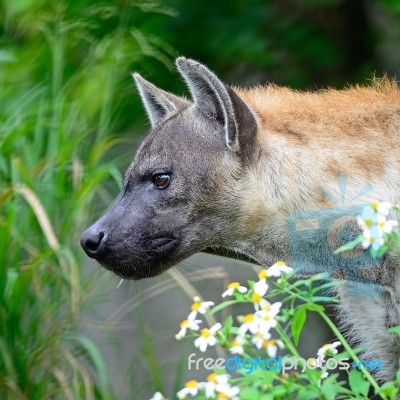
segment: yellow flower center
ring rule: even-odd
[[[211,336],[211,334],[210,329],[206,328],[204,328],[200,331],[200,335],[205,338],[209,338],[207,337]]]
[[[235,340],[232,340],[231,345],[232,343],[232,347],[240,346],[240,344],[238,340],[237,339],[233,339]]]
[[[254,314],[248,314],[243,317],[242,318],[245,323],[249,323],[254,321],[255,319],[255,318]]]
[[[325,344],[322,346],[323,347],[321,348],[325,350],[330,348],[330,344]]]
[[[370,207],[374,210],[376,211],[378,207],[379,203],[378,201],[373,201],[370,203]]]
[[[263,341],[262,346],[265,349],[266,348],[270,345],[275,346],[277,345],[277,341],[276,339],[272,339],[268,340],[267,339]]]
[[[316,364],[316,363],[315,359],[310,358],[310,359],[307,360],[307,364],[310,366],[315,366]]]
[[[184,327],[188,326],[189,322],[189,320],[185,319],[187,320],[183,320],[180,324],[180,328],[184,328]]]
[[[384,221],[380,221],[379,223],[378,221],[378,226],[381,228],[383,228],[385,224],[385,222]]]
[[[261,270],[258,275],[259,279],[261,280],[267,278],[268,274],[267,270],[263,269],[265,270]]]
[[[283,261],[278,261],[277,263],[276,261],[276,266],[281,267],[286,266],[286,263]]]
[[[371,219],[365,219],[364,222],[364,224],[368,227],[372,226],[373,223]]]
[[[191,307],[192,312],[193,311],[197,311],[200,308],[201,304],[201,302],[199,301],[197,301],[193,303]]]
[[[269,340],[264,340],[262,343],[262,348],[266,349],[269,344]]]
[[[230,282],[232,283],[228,284],[228,289],[237,289],[240,285],[240,283],[238,282]]]
[[[263,318],[264,321],[270,321],[271,320],[271,316],[269,315],[265,315]]]
[[[217,379],[218,375],[219,374],[213,373],[211,374],[207,377],[207,379],[209,382],[213,382],[215,383]]]
[[[262,298],[262,296],[258,293],[253,293],[252,296],[252,301],[255,303],[259,303]]]
[[[188,388],[194,388],[198,386],[198,382],[195,380],[189,380],[191,381],[187,381],[185,384],[185,387]]]
[[[217,398],[217,400],[224,400],[229,399],[229,395],[223,392],[219,392]]]

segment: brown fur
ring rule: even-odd
[[[360,266],[353,257],[358,250],[343,255],[343,259],[332,258],[332,249],[340,245],[342,228],[358,229],[355,219],[346,204],[356,205],[358,211],[365,203],[377,199],[400,204],[400,91],[395,82],[385,78],[373,80],[370,86],[356,86],[341,90],[330,89],[314,92],[301,92],[272,85],[250,89],[229,89],[207,68],[193,60],[177,58],[177,67],[191,91],[193,103],[159,89],[136,74],[135,79],[153,129],[143,142],[126,174],[123,194],[118,202],[82,236],[81,243],[87,254],[124,278],[141,279],[159,274],[191,255],[207,248],[223,247],[249,256],[260,264],[269,264],[280,259],[300,266],[305,273],[326,272],[349,281],[338,289],[343,326],[352,342],[366,347],[365,358],[381,359],[385,366],[379,377],[383,379],[393,378],[398,365],[400,342],[398,337],[387,332],[388,327],[400,324],[400,260],[392,254],[385,255],[380,266],[376,268],[373,262]],[[161,175],[168,178],[168,186],[156,187],[153,178]],[[295,240],[300,250],[297,255],[293,245]]]
[[[363,203],[376,199],[400,203],[400,91],[396,82],[386,78],[373,79],[370,86],[356,86],[341,90],[328,89],[316,92],[300,92],[272,85],[245,90],[235,89],[239,95],[252,111],[258,123],[257,140],[259,154],[258,161],[246,179],[248,185],[245,190],[240,213],[243,217],[241,224],[248,237],[252,235],[254,240],[235,243],[238,249],[245,249],[257,259],[274,261],[278,258],[290,259],[285,216],[292,212],[335,207],[334,202],[318,192],[321,188],[335,199],[341,198],[337,183],[344,173],[349,179],[346,196],[346,201],[352,198],[367,184],[371,185],[372,190],[356,202]],[[370,284],[349,283],[337,290],[342,302],[339,308],[343,329],[347,331],[351,341],[366,348],[363,357],[367,359],[380,359],[385,364],[384,371],[378,371],[377,376],[382,379],[392,379],[397,368],[400,351],[398,336],[386,333],[388,328],[400,324],[400,283],[398,259],[388,255],[380,267],[361,269],[356,273],[359,279],[374,282]],[[380,285],[381,296],[368,296],[374,291],[373,284]],[[265,221],[264,231],[257,229],[262,223],[255,224],[257,216]],[[263,182],[263,190],[254,190],[258,183]],[[332,275],[343,278],[343,271],[337,271]],[[268,250],[262,250],[267,242]]]

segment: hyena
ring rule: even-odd
[[[195,61],[181,57],[175,62],[191,93],[192,101],[159,89],[136,73],[134,78],[151,124],[151,131],[141,145],[124,178],[122,194],[112,208],[82,235],[81,244],[87,255],[123,278],[136,280],[156,276],[191,255],[209,248],[225,248],[247,256],[261,264],[268,264],[281,259],[289,263],[296,261],[303,273],[327,271],[339,277],[353,276],[353,285],[343,284],[335,292],[341,299],[339,310],[343,325],[354,344],[360,344],[366,350],[362,358],[382,360],[384,368],[378,377],[383,380],[392,379],[398,366],[400,342],[397,336],[386,332],[388,328],[400,324],[400,282],[398,261],[394,255],[387,254],[375,265],[361,270],[355,263],[347,263],[347,269],[333,265],[326,249],[326,242],[338,240],[344,227],[356,227],[355,218],[333,201],[341,196],[338,181],[346,176],[346,198],[353,199],[364,193],[356,203],[367,203],[375,199],[400,203],[400,91],[396,83],[386,78],[375,79],[369,87],[356,86],[341,90],[325,90],[304,93],[270,84],[249,89],[230,88],[205,66]],[[300,255],[297,261],[293,259],[288,221],[291,216],[310,210],[317,210],[316,217],[333,215],[338,223],[324,226],[316,235],[309,235],[303,228],[295,238]],[[360,271],[366,280],[359,283],[352,267]],[[371,190],[363,190],[367,184]]]

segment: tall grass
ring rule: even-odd
[[[30,47],[16,49],[9,42],[0,53],[0,336],[0,399],[108,399],[113,397],[109,385],[105,364],[97,345],[77,329],[80,312],[90,300],[86,296],[93,281],[82,278],[81,269],[82,259],[78,244],[79,237],[92,213],[92,205],[107,196],[106,181],[116,190],[121,182],[120,172],[115,165],[107,161],[106,153],[121,140],[110,134],[121,111],[120,103],[126,87],[130,83],[126,68],[132,58],[143,59],[144,53],[140,47],[131,47],[132,36],[121,18],[116,28],[100,39],[95,39],[94,28],[88,21],[65,18],[65,4],[57,1],[51,13],[38,15],[31,33],[41,44],[35,48],[40,54],[34,56]],[[87,43],[84,61],[72,72],[67,70],[66,58],[74,45],[78,52],[80,41]],[[36,57],[47,53],[48,59],[42,80],[34,79],[37,72]],[[4,25],[8,30],[15,11],[10,4]],[[26,27],[27,16],[19,19],[15,27]],[[92,10],[97,13],[113,10],[111,6]]]

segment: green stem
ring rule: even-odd
[[[374,388],[376,393],[383,399],[388,399],[385,395],[379,393],[380,387],[368,371],[360,361],[358,357],[335,325],[329,317],[323,312],[317,310],[317,312],[321,317],[327,324],[342,344],[345,349],[353,359],[360,367],[361,370]]]
[[[300,354],[298,352],[296,348],[292,342],[289,337],[279,324],[277,324],[275,328],[285,345],[291,352],[295,356],[300,358]]]
[[[229,301],[225,301],[213,307],[212,310],[210,310],[209,314],[212,315],[226,308],[235,304],[246,304],[252,303],[251,300],[227,300]]]

